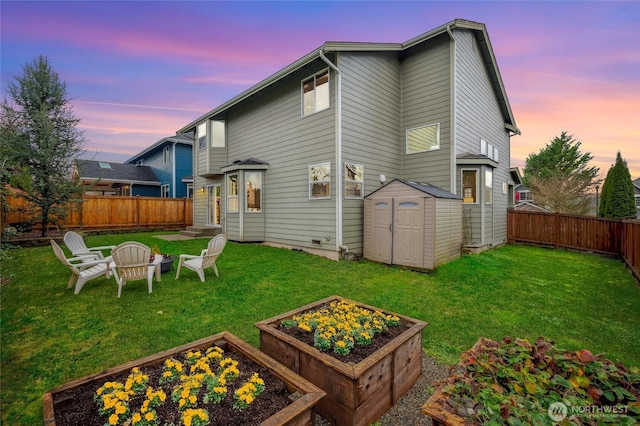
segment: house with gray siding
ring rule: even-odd
[[[507,207],[514,202],[514,182],[510,169],[510,137],[519,134],[485,25],[467,20],[455,20],[402,43],[327,42],[288,66],[184,126],[177,134],[193,133],[194,225],[216,229],[232,240],[260,242],[300,249],[337,259],[347,253],[363,252],[363,198],[395,178],[425,183],[462,197],[461,241],[464,246],[481,249],[507,242]]]

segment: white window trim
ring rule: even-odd
[[[226,145],[226,122],[223,120],[211,120],[211,131],[210,144],[211,148],[224,148]],[[216,129],[217,125],[222,125],[222,130],[221,134],[217,134]]]
[[[304,118],[315,114],[322,111],[326,110],[330,108],[331,81],[331,78],[329,68],[325,68],[325,69],[318,72],[301,80],[300,84],[301,106],[301,116]],[[327,82],[329,94],[329,98],[326,107],[321,109],[317,109],[316,91],[317,89],[316,80],[318,76],[323,74],[327,72]],[[314,95],[314,111],[305,114],[304,83],[313,78],[314,82],[314,87],[313,91]]]
[[[482,137],[480,140],[480,154],[486,156],[497,163],[499,162],[499,152],[498,148],[494,145],[485,141]]]
[[[171,198],[170,195],[170,185],[168,184],[164,184],[162,185],[161,186],[161,198]],[[165,190],[167,195],[165,197]]]
[[[163,164],[169,164],[170,162],[170,150],[169,146],[165,146],[163,149]]]
[[[246,191],[246,187],[249,181],[247,178],[247,174],[252,173],[259,175],[260,179],[260,210],[249,210],[248,201],[248,192],[246,192],[245,206],[245,213],[263,213],[263,199],[262,195],[263,191],[263,174],[260,170],[256,172],[248,170],[250,171],[244,171],[245,191]]]
[[[307,177],[308,181],[308,191],[309,200],[316,200],[331,199],[331,162],[325,162],[323,163],[318,163],[309,165]],[[317,167],[320,166],[329,166],[329,176],[328,180],[316,181],[312,181],[310,177],[312,167]],[[321,197],[312,197],[312,184],[317,183],[322,183],[325,182],[329,184],[329,195]]]
[[[478,205],[480,196],[479,191],[480,169],[476,168],[462,168],[461,171],[460,179],[461,191],[461,195],[463,199],[463,204],[468,205]],[[464,202],[464,180],[463,176],[465,171],[476,171],[476,199],[474,202]]]
[[[345,161],[344,164],[345,171],[344,169],[345,182],[344,189],[345,193],[344,195],[345,199],[364,199],[364,166],[351,161]],[[346,170],[347,164],[351,164],[360,167],[362,170],[362,180],[353,180],[347,179],[347,175]],[[347,183],[360,183],[361,187],[360,197],[347,196]]]
[[[440,123],[439,122],[435,123],[432,123],[424,125],[406,129],[405,134],[405,154],[408,155],[417,154],[439,150],[441,146],[440,131]],[[437,128],[436,134],[437,142],[437,146],[431,148],[426,150],[411,152],[409,152],[409,132],[423,128],[433,127],[431,126],[436,126]]]
[[[238,208],[234,210],[230,210],[229,207],[230,205],[229,200],[234,198],[238,200],[236,204],[240,204],[239,203],[239,194],[233,195],[228,195],[230,194],[229,187],[229,178],[234,175],[236,176],[236,181],[238,186],[237,190],[238,194],[240,192],[239,183],[240,183],[239,179],[239,175],[236,171],[236,173],[231,173],[227,175],[225,179],[226,187],[227,202],[226,203],[226,212],[229,213],[239,213],[239,205],[238,206]]]
[[[208,126],[206,121],[197,125],[197,140],[198,148],[196,148],[200,151],[206,149],[208,144],[207,137],[208,133],[207,128]],[[204,142],[202,145],[200,142],[202,137],[200,133],[203,128],[204,130]]]
[[[488,205],[493,204],[493,199],[495,195],[494,191],[493,182],[493,169],[485,169],[484,172],[484,186],[483,184],[484,190],[484,202]],[[488,186],[486,181],[487,173],[491,173],[491,186]],[[487,193],[487,189],[491,189],[491,200],[488,200]]]

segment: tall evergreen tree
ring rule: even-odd
[[[74,116],[65,83],[61,81],[46,57],[41,56],[23,66],[23,75],[15,77],[15,81],[8,84],[7,92],[12,101],[3,100],[2,108],[3,122],[11,119],[13,124],[10,134],[3,136],[3,152],[8,164],[15,164],[29,180],[20,186],[29,204],[34,208],[34,212],[42,227],[42,236],[46,235],[50,223],[56,223],[66,215],[70,201],[81,193],[80,184],[72,180],[71,174],[74,163],[83,151],[84,133],[76,128],[80,121]]]
[[[636,209],[633,185],[628,167],[626,162],[622,157],[618,151],[615,164],[609,169],[602,188],[602,194],[597,216],[608,218],[621,218],[636,217]]]
[[[559,137],[558,135],[536,154],[530,154],[527,158],[525,163],[523,180],[525,185],[532,191],[536,202],[555,212],[574,214],[585,214],[589,211],[591,189],[599,171],[598,167],[589,167],[589,163],[593,158],[590,153],[580,153],[581,142],[575,139],[564,130]]]

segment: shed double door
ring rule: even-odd
[[[371,222],[369,231],[372,242],[368,259],[385,263],[416,267],[423,267],[424,259],[424,198],[411,197],[413,198],[377,198],[365,199],[365,209],[371,212]]]

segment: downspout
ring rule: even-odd
[[[347,246],[343,245],[343,211],[342,188],[342,132],[341,97],[342,93],[341,82],[341,75],[340,71],[324,54],[323,49],[319,49],[319,57],[335,72],[337,85],[336,102],[336,167],[337,171],[336,178],[337,179],[336,186],[337,190],[336,199],[336,250],[348,252],[349,250]]]
[[[451,185],[450,192],[457,194],[457,173],[456,150],[456,127],[457,123],[456,104],[457,99],[456,86],[456,54],[455,39],[449,24],[446,28],[446,30],[450,37],[453,46],[452,51],[452,59],[450,67],[451,76],[451,83],[450,92],[452,97],[451,102],[450,114],[451,116],[451,151],[450,155],[451,173],[450,177],[451,181]]]

